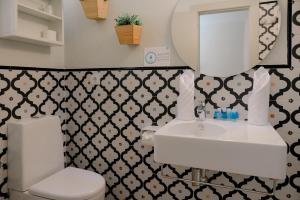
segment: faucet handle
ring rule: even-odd
[[[198,105],[196,110],[198,115],[198,120],[203,121],[206,119],[206,107],[205,102],[201,102],[200,105]]]
[[[197,107],[197,111],[198,109],[201,110],[205,109],[206,105],[205,106],[205,102],[201,101],[199,105]]]

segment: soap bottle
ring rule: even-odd
[[[214,113],[214,119],[220,120],[222,117],[222,113],[221,108],[218,108]]]
[[[227,120],[228,119],[227,110],[226,108],[222,108],[221,111],[221,119],[223,120]]]
[[[232,110],[233,109],[227,108],[226,113],[227,111],[227,119],[230,120],[231,120]]]
[[[232,111],[230,115],[231,120],[233,121],[237,121],[239,118],[239,114],[236,109],[232,109]]]

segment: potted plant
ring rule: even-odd
[[[80,0],[82,6],[84,10],[86,17],[90,19],[100,20],[101,19],[106,19],[108,14],[109,1],[107,0]]]
[[[116,24],[115,28],[119,41],[119,43],[123,45],[123,44],[130,45],[139,45],[141,40],[142,30],[143,32],[142,22],[138,15],[130,15],[126,14],[122,16],[120,16],[114,20],[116,21]]]

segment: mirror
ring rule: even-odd
[[[242,73],[257,65],[266,58],[271,51],[275,44],[280,31],[281,21],[280,5],[278,1],[254,0],[180,0],[174,12],[172,22],[172,35],[173,43],[178,53],[185,63],[195,70],[199,68],[201,73],[206,75],[220,77],[226,77]]]

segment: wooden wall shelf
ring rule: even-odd
[[[141,42],[141,36],[143,31],[143,27],[142,26],[134,25],[123,25],[121,26],[116,26],[115,28],[119,41],[120,44],[123,45],[139,45]]]
[[[109,1],[110,0],[80,0],[82,6],[85,14],[87,18],[91,19],[98,20],[106,19],[108,15]]]

